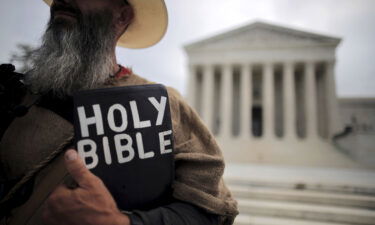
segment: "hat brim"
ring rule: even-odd
[[[134,11],[134,17],[132,22],[124,33],[118,41],[117,45],[122,47],[129,48],[146,48],[151,46],[159,42],[162,38],[166,32],[168,24],[168,15],[164,0],[127,0],[132,7]],[[48,5],[52,5],[52,0],[44,0]]]

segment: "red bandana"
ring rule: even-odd
[[[115,78],[118,79],[123,77],[128,76],[132,74],[132,70],[129,68],[124,67],[121,65],[119,65],[120,69],[119,70],[115,75]]]

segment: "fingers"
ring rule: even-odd
[[[77,188],[79,187],[76,181],[70,176],[66,177],[63,182],[63,183],[68,189],[72,189],[72,190]]]
[[[45,204],[48,210],[49,209],[54,210],[58,208],[64,203],[68,201],[72,191],[64,186],[62,185],[60,185],[55,188],[55,189],[49,196]]]
[[[95,183],[98,178],[91,173],[86,167],[86,166],[75,150],[69,149],[71,150],[66,151],[65,154],[65,164],[67,169],[73,180],[77,182],[77,183],[80,187],[85,188],[95,185]]]

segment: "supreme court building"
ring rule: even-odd
[[[336,48],[342,41],[338,38],[287,28],[261,22],[258,22],[200,41],[184,46],[188,56],[189,75],[188,90],[188,100],[214,135],[222,148],[226,160],[230,162],[316,166],[358,167],[357,163],[335,149],[331,141],[333,136],[343,130],[338,113],[338,103],[335,87],[335,76]]]

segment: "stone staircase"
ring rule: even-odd
[[[371,179],[375,178],[375,173],[369,173],[364,176],[360,174],[355,178],[348,179],[347,174],[343,173],[339,174],[329,182],[325,180],[323,174],[321,180],[317,176],[315,180],[310,177],[304,183],[300,177],[293,181],[292,177],[296,175],[289,175],[289,179],[273,179],[277,170],[274,170],[272,176],[267,176],[270,174],[265,173],[262,179],[251,177],[225,175],[226,182],[237,200],[239,205],[240,215],[236,218],[235,225],[345,225],[375,225],[375,185],[373,185],[375,180],[365,181],[358,183],[358,177]],[[284,175],[285,171],[278,171],[279,175]],[[315,173],[314,177],[319,175],[319,173]],[[305,176],[309,176],[308,172]]]

